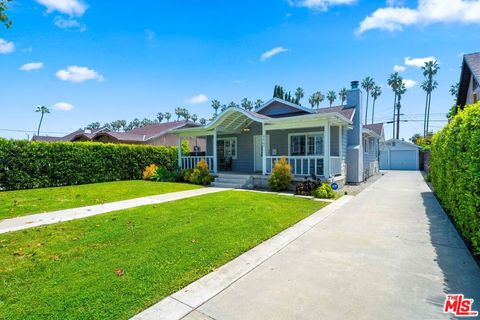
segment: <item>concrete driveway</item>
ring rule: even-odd
[[[418,171],[410,172],[391,171],[330,216],[188,315],[184,319],[388,319],[436,319],[453,318],[442,313],[446,293],[463,293],[466,297],[475,299],[474,310],[480,310],[480,270]]]

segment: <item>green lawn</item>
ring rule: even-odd
[[[0,219],[8,218],[36,213],[46,212],[90,205],[102,204],[108,202],[123,200],[146,196],[186,190],[200,188],[199,186],[189,184],[173,183],[160,183],[148,181],[135,180],[133,181],[121,181],[91,184],[71,186],[0,192]]]
[[[0,235],[0,319],[127,319],[227,262],[323,207],[325,203],[306,199],[276,195],[248,192],[226,191],[163,204],[140,207],[100,215],[88,218]]]

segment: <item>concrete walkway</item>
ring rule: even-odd
[[[3,220],[0,220],[0,234],[39,226],[88,217],[109,212],[147,205],[156,204],[178,200],[206,194],[229,190],[224,188],[216,188],[211,187],[205,188],[175,192],[164,194],[144,197],[114,202],[107,203],[99,205],[88,206],[45,213],[36,214]]]
[[[399,172],[391,171],[351,200],[347,201],[342,199],[257,247],[142,313],[138,315],[137,319],[255,319],[448,319],[454,317],[443,314],[443,304],[447,293],[463,293],[466,297],[475,299],[474,310],[480,310],[480,270],[419,172]],[[268,245],[274,253],[267,257],[261,257],[261,249]]]

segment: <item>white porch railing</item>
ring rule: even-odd
[[[201,160],[205,160],[207,162],[209,170],[213,172],[214,166],[214,157],[212,156],[182,156],[181,159],[181,165],[182,165],[181,169],[194,169]]]
[[[346,166],[345,162],[340,158],[342,157],[330,157],[330,175],[335,176],[339,175],[344,176],[346,175]]]
[[[266,173],[270,174],[275,164],[280,158],[285,157],[291,166],[293,174],[299,176],[311,176],[312,174],[316,176],[324,176],[324,156],[267,156],[266,158],[267,162],[266,167]]]

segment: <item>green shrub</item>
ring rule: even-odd
[[[190,177],[193,172],[193,169],[183,169],[180,174],[180,178],[185,182],[190,182]]]
[[[311,195],[317,198],[328,199],[336,198],[335,197],[335,193],[329,184],[325,183],[322,183],[322,185],[314,190],[313,190]]]
[[[112,181],[142,179],[144,168],[153,163],[173,171],[177,169],[177,147],[112,144],[106,144],[90,142],[61,142],[49,143],[0,139],[0,190],[28,189],[33,188],[83,184]]]
[[[156,169],[155,173],[151,176],[151,180],[158,182],[177,182],[179,179],[179,174],[177,170],[173,171],[169,170],[166,168],[162,166],[161,166]]]
[[[281,157],[275,164],[270,177],[268,181],[269,187],[271,190],[278,191],[288,190],[290,187],[292,179],[291,166],[287,161],[285,157]]]
[[[450,123],[433,137],[431,152],[429,176],[431,180],[436,194],[456,225],[462,235],[470,245],[476,254],[480,254],[480,103],[467,107],[452,118]]]
[[[194,184],[203,185],[209,185],[214,179],[214,178],[210,173],[208,169],[208,165],[205,160],[201,160],[197,165],[197,166],[191,173],[188,178],[190,178],[187,180]]]

